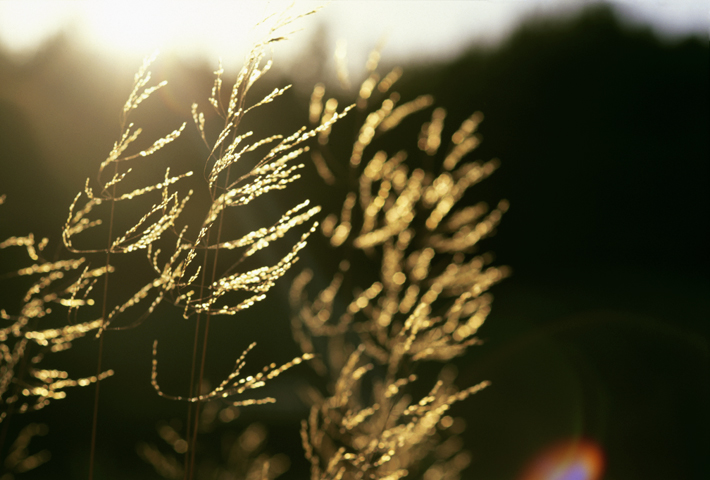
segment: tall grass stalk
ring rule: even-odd
[[[459,478],[471,459],[460,446],[458,421],[450,415],[451,406],[490,385],[485,379],[469,387],[456,387],[454,368],[444,365],[480,342],[475,335],[491,309],[490,287],[509,275],[508,268],[491,266],[492,256],[478,251],[480,241],[493,233],[508,205],[504,200],[491,209],[484,203],[459,207],[467,191],[496,171],[498,160],[467,162],[464,158],[481,142],[476,130],[483,116],[476,111],[455,130],[449,143],[442,136],[446,114],[428,94],[404,103],[392,88],[403,73],[398,67],[383,75],[378,71],[379,51],[370,54],[366,77],[350,97],[351,105],[338,111],[339,99],[327,98],[323,83],[313,89],[308,115],[311,125],[283,135],[264,135],[244,130],[242,120],[283,95],[290,87],[278,88],[255,102],[249,94],[253,85],[271,69],[270,50],[303,15],[287,10],[264,21],[265,34],[252,47],[232,85],[227,89],[220,63],[207,103],[224,122],[218,126],[209,125],[198,103],[192,105],[192,121],[205,147],[203,186],[209,198],[201,203],[186,185],[193,172],[173,174],[168,166],[160,180],[137,174],[148,158],[168,153],[186,127],[185,123],[156,141],[142,144],[141,130],[130,121],[136,109],[150,107],[151,96],[167,82],[153,83],[150,70],[157,53],[147,58],[135,76],[133,89],[121,112],[121,134],[93,180],[88,179],[72,203],[61,236],[67,259],[50,261],[42,254],[49,240],[38,241],[31,235],[6,239],[0,248],[23,248],[32,263],[10,275],[36,278],[24,297],[19,313],[12,315],[0,309],[0,317],[11,324],[1,330],[0,398],[3,404],[0,422],[9,415],[43,408],[52,400],[64,398],[67,387],[95,384],[88,479],[95,477],[101,381],[115,372],[103,369],[104,337],[113,331],[140,326],[160,304],[169,303],[181,308],[183,318],[195,321],[188,389],[184,394],[167,392],[160,386],[158,342],[154,340],[151,383],[158,396],[187,404],[184,435],[172,429],[169,442],[181,460],[144,445],[140,451],[162,476],[193,480],[198,474],[197,444],[204,411],[219,401],[228,418],[236,407],[273,403],[275,398],[244,399],[240,397],[306,360],[325,380],[325,388],[309,389],[310,414],[301,427],[302,446],[311,467],[311,480]],[[303,353],[278,367],[274,362],[254,375],[242,375],[246,357],[255,344],[247,345],[231,373],[214,388],[208,389],[205,377],[212,317],[237,314],[260,301],[299,259],[299,254],[314,237],[334,260],[330,280],[318,285],[314,271],[305,267],[291,284],[292,334]],[[283,213],[276,223],[242,234],[228,220],[266,194],[289,187],[307,166],[296,161],[308,154],[327,191],[326,212],[320,225],[321,208],[305,200]],[[71,381],[67,372],[39,367],[49,356],[71,347],[90,332],[99,338],[96,375]],[[130,257],[145,255],[152,277],[126,297],[114,288]],[[300,227],[302,235],[276,263],[245,270],[245,262]],[[273,457],[250,457],[253,449],[245,454],[244,478],[272,479],[284,470]],[[429,117],[412,136],[412,146],[393,145],[388,139],[394,129],[423,114]],[[342,141],[333,126],[354,108],[356,137]],[[351,84],[342,54],[336,63],[344,92]],[[94,287],[102,282],[99,313],[93,299]],[[250,438],[263,438],[256,427],[248,427]],[[66,320],[59,321],[54,310],[66,309]]]
[[[469,162],[461,161],[481,142],[476,130],[483,116],[475,111],[453,134],[447,151],[442,134],[447,111],[435,107],[414,138],[414,151],[386,141],[390,133],[409,117],[432,108],[434,99],[426,94],[404,104],[391,88],[403,73],[398,67],[383,75],[377,71],[380,53],[374,50],[367,63],[367,76],[357,90],[354,102],[363,121],[344,156],[341,141],[324,131],[311,155],[316,168],[325,183],[335,186],[331,194],[342,199],[323,221],[321,231],[335,253],[337,267],[328,285],[310,286],[316,274],[306,268],[292,284],[293,334],[304,352],[316,355],[312,365],[330,381],[326,393],[312,389],[310,417],[302,423],[301,435],[306,457],[311,461],[311,480],[340,479],[458,478],[470,462],[470,454],[450,446],[461,443],[455,419],[448,414],[451,406],[490,385],[487,379],[461,390],[454,384],[455,372],[451,367],[441,368],[437,379],[429,379],[424,373],[436,362],[449,362],[480,342],[475,335],[490,311],[490,287],[510,274],[508,268],[491,266],[492,255],[477,252],[479,241],[492,234],[509,204],[503,200],[492,210],[484,203],[457,209],[467,190],[496,171],[498,160]],[[318,84],[311,95],[310,116],[314,124],[326,122],[339,100],[325,97],[325,85]],[[341,65],[342,88],[346,89],[348,76]],[[434,381],[429,389],[418,384],[423,381]]]

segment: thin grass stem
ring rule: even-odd
[[[108,239],[106,253],[106,272],[104,276],[104,285],[102,303],[102,322],[105,322],[107,309],[109,284],[110,253],[112,242],[113,228],[115,208],[115,202],[114,200],[116,188],[115,184],[112,188]],[[96,444],[99,402],[100,394],[100,381],[96,382],[93,410],[92,425],[88,480],[93,480],[94,467],[95,463]],[[99,346],[96,377],[99,378],[102,371],[102,360],[104,341],[104,332],[100,332],[99,337]],[[114,162],[114,175],[116,175],[118,170],[118,165]]]

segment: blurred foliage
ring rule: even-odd
[[[491,379],[493,386],[474,398],[475,409],[460,404],[455,413],[466,418],[465,440],[473,455],[467,474],[476,479],[515,479],[532,458],[553,442],[579,436],[596,440],[607,454],[606,479],[700,478],[708,469],[708,323],[708,235],[702,226],[710,216],[709,63],[707,39],[688,38],[671,42],[658,39],[647,28],[622,26],[609,7],[598,7],[566,20],[535,19],[521,26],[506,42],[493,50],[475,47],[448,64],[406,65],[397,88],[405,101],[430,92],[449,111],[443,135],[448,136],[476,109],[485,114],[477,158],[500,157],[502,166],[467,202],[508,197],[512,207],[491,241],[500,263],[513,266],[513,277],[495,288],[496,306],[482,331],[487,343],[458,368],[461,385],[472,385],[479,378]],[[69,203],[114,143],[118,113],[130,88],[134,65],[124,68],[108,59],[90,57],[67,35],[56,38],[23,64],[0,54],[0,192],[8,195],[1,209],[0,238],[28,233],[58,238]],[[103,418],[97,474],[103,478],[151,478],[135,451],[135,442],[152,438],[156,419],[182,415],[180,408],[150,395],[150,345],[157,332],[179,334],[188,327],[161,321],[159,310],[157,320],[137,334],[131,331],[107,338],[108,364],[121,363],[122,373],[104,384],[110,417]],[[91,392],[78,392],[71,402],[85,406],[85,419],[60,403],[36,414],[36,421],[49,424],[50,434],[41,439],[52,454],[51,462],[24,478],[76,478],[83,475],[89,443]],[[260,341],[254,364],[289,358],[298,352],[287,329],[286,280],[272,295],[273,300],[248,313],[260,321],[217,325],[213,340],[240,352],[248,341]],[[188,65],[166,55],[155,65],[156,80],[170,79],[159,104],[138,121],[155,129],[145,135],[157,138],[189,117],[189,107],[212,83],[211,65]],[[245,426],[257,419],[269,427],[269,450],[289,454],[293,465],[281,478],[302,478],[308,466],[302,456],[297,430],[308,409],[295,398],[296,376],[268,394],[280,398],[276,405],[243,412],[235,423]],[[251,120],[270,132],[290,131],[307,122],[308,97],[295,90]],[[176,371],[161,373],[165,388],[178,389],[188,365],[188,342],[163,352]],[[182,149],[170,159],[177,171],[202,171],[202,165],[189,164],[201,144],[198,133],[186,130]],[[296,72],[275,71],[254,91],[255,98],[287,82]],[[302,178],[300,188],[313,189],[313,202],[324,204],[314,171]],[[417,131],[403,126],[391,141],[415,145]],[[233,356],[221,360],[208,375],[220,379],[231,367]],[[305,250],[302,261],[315,269],[320,255]],[[294,203],[287,193],[272,208],[278,213]],[[18,293],[3,286],[3,305],[11,305]],[[79,356],[67,360],[67,369],[95,361]],[[14,259],[2,256],[3,270],[12,270]],[[244,217],[246,229],[256,220]]]

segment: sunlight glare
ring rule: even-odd
[[[244,44],[251,27],[264,11],[263,5],[252,2],[239,2],[235,3],[215,2],[196,3],[164,0],[151,2],[135,1],[117,3],[111,2],[88,3],[83,13],[83,21],[87,41],[108,52],[122,54],[140,54],[157,49],[176,52],[189,57],[204,55],[208,45],[218,45],[226,49],[231,46]]]
[[[540,455],[535,458],[523,476],[521,480],[600,480],[603,468],[604,460],[602,451],[596,444],[589,441],[575,439],[555,446],[546,450]]]
[[[165,48],[167,43],[174,39],[181,30],[187,27],[183,9],[169,7],[168,2],[161,1],[157,2],[134,2],[122,3],[104,2],[88,4],[85,13],[87,33],[101,43],[103,47],[112,50],[121,50],[126,51]]]
[[[0,44],[15,54],[29,54],[61,31],[76,33],[83,46],[98,53],[121,57],[142,57],[155,50],[170,51],[191,59],[206,58],[213,60],[223,54],[226,61],[235,60],[241,61],[254,34],[253,26],[269,14],[284,9],[284,2],[267,2],[245,1],[233,2],[213,0],[200,2],[173,0],[106,2],[78,2],[37,0],[0,2]],[[313,2],[304,2],[312,7]]]
[[[0,2],[0,43],[11,52],[22,54],[35,49],[44,41],[61,31],[74,15],[74,11],[65,2],[37,1],[30,1],[26,2]]]
[[[64,0],[1,0],[0,5],[0,49],[21,55],[31,55],[40,46],[61,31],[78,34],[84,46],[99,53],[139,59],[157,49],[175,53],[184,58],[213,61],[222,55],[227,65],[242,60],[252,37],[252,26],[271,12],[276,12],[293,3],[301,11],[327,5],[317,21],[326,27],[328,41],[346,40],[348,44],[348,63],[352,69],[364,64],[371,49],[386,37],[385,56],[394,61],[453,58],[474,42],[493,45],[503,40],[521,20],[530,15],[558,15],[562,12],[573,13],[584,3],[561,0],[530,0],[526,2],[447,2],[447,9],[439,1],[365,0],[346,2],[303,0],[240,1],[212,0],[193,1],[181,0],[68,1]],[[705,18],[697,0],[679,0],[662,6],[645,7],[641,1],[617,9],[629,21],[652,24],[655,30],[668,34],[708,33],[699,18]],[[307,45],[308,35],[293,35],[294,41],[279,47],[285,58]]]

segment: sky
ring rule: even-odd
[[[79,34],[83,45],[99,52],[132,61],[150,54],[156,49],[174,51],[189,59],[205,59],[212,62],[221,56],[227,62],[243,58],[255,23],[269,13],[293,2],[215,1],[190,2],[177,0],[161,1],[132,0],[95,2],[51,0],[0,0],[0,46],[18,57],[30,55],[45,41],[64,29]],[[345,45],[351,62],[360,64],[372,48],[384,41],[383,55],[394,62],[412,59],[453,57],[473,42],[493,44],[501,40],[524,19],[531,15],[570,14],[589,4],[600,3],[594,0],[508,0],[422,1],[376,0],[336,1],[329,2],[299,1],[294,8],[302,12],[322,4],[326,6],[315,16],[301,21],[298,27],[311,29],[318,21],[326,23],[330,42]],[[660,34],[671,37],[691,33],[707,35],[710,23],[710,3],[706,0],[620,0],[612,2],[629,22],[649,25]],[[307,34],[295,33],[291,44],[280,48],[298,50],[310,39]]]

